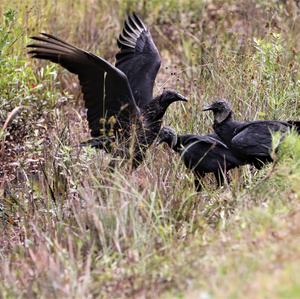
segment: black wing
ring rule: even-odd
[[[295,128],[295,129],[298,133],[299,135],[300,133],[300,121],[287,121],[288,124]]]
[[[220,146],[225,148],[228,149],[228,148],[225,143],[223,143],[220,139],[217,134],[200,135],[188,134],[186,135],[182,135],[178,137],[181,138],[181,143],[185,146],[200,143],[204,144],[205,142],[207,145],[214,146]]]
[[[103,134],[103,124],[100,123],[102,119],[108,120],[112,116],[119,118],[123,121],[128,121],[132,115],[140,113],[136,104],[126,75],[121,71],[103,59],[97,56],[73,46],[51,35],[43,33],[41,36],[32,37],[32,39],[41,42],[28,45],[29,48],[34,48],[28,52],[35,58],[49,60],[62,66],[74,74],[78,75],[82,89],[85,106],[87,109],[87,117],[92,136],[97,137]]]
[[[285,133],[290,127],[288,123],[277,121],[257,121],[246,124],[242,129],[239,129],[239,133],[232,138],[231,143],[235,150],[237,150],[241,153],[248,156],[268,156],[272,148],[272,132],[278,132]]]
[[[192,169],[198,172],[202,172],[206,173],[219,171],[221,169],[228,170],[243,164],[228,148],[218,137],[216,134],[202,135],[193,135],[189,134],[187,135],[182,135],[178,137],[183,147],[181,152],[181,156],[187,168]]]
[[[118,45],[120,49],[116,56],[116,67],[123,71],[128,78],[136,102],[139,107],[143,107],[151,101],[153,97],[153,92],[154,82],[161,64],[160,56],[149,31],[138,16],[133,14],[128,16],[124,24],[123,30],[118,39]]]

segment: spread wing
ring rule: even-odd
[[[233,137],[231,143],[234,149],[248,156],[268,156],[272,148],[272,132],[278,132],[285,133],[289,129],[289,125],[287,123],[276,121],[258,121],[249,123],[239,129],[239,133]]]
[[[134,14],[128,16],[124,24],[123,30],[118,39],[118,46],[120,49],[116,56],[116,67],[123,71],[126,75],[129,81],[136,102],[139,107],[143,107],[151,101],[153,97],[153,90],[155,79],[161,64],[160,56],[149,31],[138,16]]]
[[[39,42],[28,45],[29,48],[33,48],[29,52],[33,58],[43,59],[51,61],[60,65],[78,76],[82,89],[85,106],[87,109],[87,117],[92,136],[97,137],[103,134],[103,123],[101,124],[102,119],[108,120],[112,116],[122,121],[129,121],[132,116],[140,112],[136,104],[127,78],[124,73],[102,58],[73,46],[51,35],[43,33],[41,36],[32,37],[32,39]]]

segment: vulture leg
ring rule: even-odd
[[[224,185],[224,176],[222,172],[221,171],[217,171],[213,173],[215,174],[214,175],[216,179],[217,184],[217,188],[218,188]]]
[[[230,178],[228,172],[218,171],[213,173],[215,174],[214,175],[216,179],[217,187],[218,188],[219,188],[224,185],[225,178],[228,183],[230,183]]]
[[[265,158],[267,159],[256,159],[253,161],[253,165],[254,165],[256,169],[261,170],[265,165],[265,163],[272,162],[272,159],[271,159]]]
[[[200,172],[202,173],[196,172],[198,173],[194,173],[194,183],[196,191],[197,192],[201,192],[202,190],[202,186],[201,179],[204,178],[205,174],[205,173]]]
[[[81,147],[90,146],[93,148],[106,150],[104,151],[108,153],[112,150],[111,146],[114,141],[114,138],[112,137],[102,136],[98,138],[94,138],[81,143],[80,144]]]

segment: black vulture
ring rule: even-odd
[[[78,76],[82,89],[84,102],[87,109],[87,118],[93,139],[87,143],[113,152],[114,155],[121,155],[129,158],[132,147],[133,149],[132,165],[134,169],[142,162],[145,151],[153,142],[159,132],[164,114],[171,103],[177,101],[186,101],[185,97],[174,91],[167,90],[153,99],[152,93],[155,79],[161,63],[160,56],[149,31],[137,15],[133,14],[128,16],[117,42],[120,49],[116,56],[116,62],[115,66],[102,58],[73,46],[58,38],[46,33],[31,38],[38,42],[29,45],[31,57],[41,59],[49,60],[62,66]]]
[[[269,120],[240,122],[233,120],[231,105],[225,100],[221,99],[214,102],[203,110],[206,111],[210,110],[213,111],[214,117],[214,123],[213,127],[215,132],[223,142],[227,145],[230,150],[244,162],[254,165],[258,169],[262,168],[265,163],[274,161],[271,156],[272,146],[272,135],[275,131],[281,133],[283,138],[285,133],[287,133],[293,127],[299,132],[299,122],[295,122],[291,121],[289,122]]]
[[[169,127],[163,127],[159,134],[159,143],[166,142],[168,146],[181,155],[181,158],[187,168],[193,171],[195,178],[195,187],[198,192],[201,191],[201,184],[200,180],[204,177],[206,173],[213,173],[216,179],[218,187],[224,184],[224,175],[228,180],[227,172],[231,169],[243,165],[242,161],[232,153],[216,134],[201,135],[189,134],[181,135],[177,134],[175,130]]]

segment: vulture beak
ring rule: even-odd
[[[157,138],[155,145],[157,146],[163,143],[165,141],[161,138]]]
[[[211,105],[207,105],[209,106],[205,106],[202,110],[202,111],[206,111],[213,110],[213,106]]]
[[[175,100],[180,101],[187,102],[188,101],[187,98],[182,95],[178,93],[177,94],[177,99]]]
[[[177,134],[174,136],[173,136],[171,144],[171,148],[173,149],[176,145],[178,141],[178,139]]]

